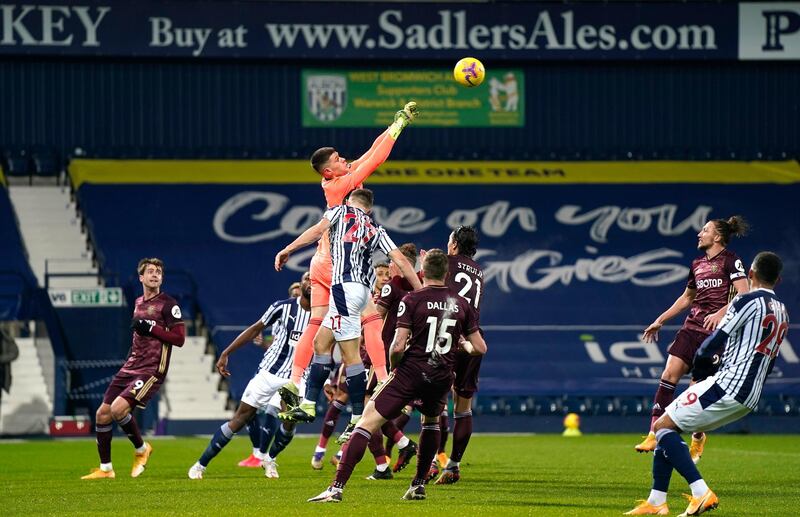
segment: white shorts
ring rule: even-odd
[[[704,380],[691,386],[672,402],[665,410],[674,423],[684,432],[700,432],[711,431],[743,417],[749,413],[750,409],[737,401],[716,384],[714,377],[709,377]]]
[[[249,382],[244,391],[241,401],[253,407],[261,409],[271,405],[281,409],[281,400],[277,390],[291,380],[289,378],[279,377],[270,373],[266,370],[259,370],[256,374]],[[302,378],[299,388],[301,399],[304,395],[305,382]]]
[[[331,286],[331,295],[329,301],[329,310],[321,326],[331,329],[337,342],[345,341],[359,338],[361,334],[361,314],[366,307],[371,297],[370,289],[361,283],[353,282],[347,282],[343,284],[336,284]]]

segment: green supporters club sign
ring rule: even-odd
[[[454,81],[451,70],[360,71],[343,71],[331,69],[304,69],[301,76],[303,127],[376,127],[388,125],[393,119],[394,113],[410,100],[418,102],[422,116],[413,124],[423,126],[446,127],[524,127],[524,72],[519,69],[487,70],[483,84],[473,88],[463,87]]]

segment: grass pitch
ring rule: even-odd
[[[236,463],[250,453],[248,436],[237,436],[211,464],[203,481],[188,480],[187,471],[207,445],[206,438],[151,439],[155,450],[145,473],[138,479],[129,478],[133,450],[125,436],[114,436],[113,457],[117,479],[84,482],[78,478],[97,465],[96,447],[93,440],[0,442],[0,486],[2,515],[66,515],[70,514],[143,515],[320,515],[440,514],[461,515],[619,515],[633,507],[635,499],[646,498],[650,487],[651,456],[636,454],[632,449],[639,435],[588,435],[577,439],[552,435],[512,435],[474,436],[462,466],[462,480],[453,486],[430,486],[427,501],[400,501],[413,475],[414,463],[390,481],[366,481],[374,466],[370,452],[356,469],[340,504],[315,505],[304,501],[322,491],[331,480],[335,469],[327,462],[323,471],[312,471],[309,463],[316,439],[298,437],[278,459],[280,479],[266,479],[261,469],[237,468]],[[720,508],[709,515],[797,515],[800,498],[800,443],[797,436],[711,435],[699,469],[720,498]],[[680,494],[689,490],[682,478],[674,472],[669,499],[671,516],[684,511],[686,504]]]

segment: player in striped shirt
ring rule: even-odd
[[[373,205],[373,193],[366,189],[358,189],[351,193],[346,204],[335,207],[326,211],[319,223],[302,234],[293,242],[276,255],[275,268],[280,271],[292,252],[319,240],[327,230],[330,235],[330,251],[332,259],[332,271],[331,298],[328,312],[314,342],[314,355],[308,378],[308,385],[305,397],[299,405],[280,415],[284,419],[308,422],[313,421],[315,413],[315,405],[321,389],[333,366],[332,348],[335,341],[341,348],[346,374],[349,398],[352,405],[352,415],[350,423],[340,439],[346,440],[362,413],[366,388],[365,369],[359,353],[359,341],[361,333],[361,314],[366,305],[371,302],[371,294],[375,279],[372,257],[374,251],[380,249],[398,266],[415,289],[421,288],[421,284],[413,268],[382,227],[378,226],[369,214]],[[382,344],[379,355],[384,356]]]
[[[190,469],[188,475],[190,479],[202,479],[209,462],[225,447],[232,437],[255,417],[259,408],[265,408],[274,425],[266,425],[264,429],[273,429],[274,440],[269,451],[261,460],[268,478],[279,478],[274,459],[290,442],[294,434],[294,424],[284,423],[278,428],[277,423],[277,413],[280,406],[280,398],[277,394],[278,389],[287,382],[290,374],[295,347],[310,318],[310,274],[305,272],[301,280],[301,297],[276,301],[270,305],[262,317],[237,336],[234,340],[220,355],[216,367],[220,374],[226,377],[230,376],[227,366],[229,355],[252,340],[268,326],[272,326],[273,339],[266,351],[255,375],[248,384],[233,418],[217,430],[200,458]]]
[[[650,431],[643,441],[635,446],[637,452],[650,452],[657,446],[653,426],[673,399],[676,387],[681,378],[691,371],[695,354],[701,343],[716,328],[723,316],[734,293],[742,294],[747,292],[746,274],[741,259],[727,247],[731,237],[745,235],[749,226],[739,215],[726,219],[717,219],[707,222],[698,234],[698,249],[704,252],[692,262],[689,275],[684,293],[644,331],[643,339],[647,342],[658,339],[658,332],[664,323],[689,308],[689,314],[668,349],[668,358],[655,394],[651,416]],[[698,433],[692,437],[691,449],[693,460],[697,463],[703,452],[707,436],[703,433]]]
[[[327,209],[343,204],[346,198],[352,191],[363,187],[363,182],[387,159],[403,129],[419,115],[416,103],[411,101],[396,113],[392,124],[378,136],[368,151],[350,163],[333,147],[323,147],[315,151],[311,157],[311,165],[322,178],[321,184],[325,197]],[[312,284],[312,318],[308,328],[299,341],[292,370],[291,381],[280,392],[284,401],[293,407],[299,403],[298,385],[312,357],[314,339],[324,317],[328,312],[331,284],[331,260],[328,236],[326,231],[320,238],[316,252],[312,258],[310,268]],[[378,380],[382,382],[387,376],[385,361],[382,356],[381,321],[373,304],[369,301],[362,315],[366,347],[375,367]]]
[[[761,252],[755,258],[748,274],[751,291],[736,297],[730,305],[717,330],[703,342],[695,357],[693,375],[704,380],[692,385],[666,408],[666,413],[657,420],[654,427],[657,439],[653,462],[653,485],[649,496],[626,515],[667,515],[669,511],[666,500],[672,469],[677,470],[688,482],[692,493],[684,515],[698,515],[718,506],[718,498],[703,479],[679,433],[709,431],[744,417],[757,406],[766,378],[773,368],[781,344],[788,330],[788,315],[785,307],[772,290],[779,280],[782,267],[782,260],[773,252]]]

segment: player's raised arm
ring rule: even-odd
[[[415,102],[408,102],[404,108],[396,113],[394,122],[388,127],[384,134],[378,137],[370,150],[363,156],[351,165],[351,172],[353,185],[359,185],[387,159],[398,137],[405,127],[418,116],[419,112]]]
[[[330,220],[323,217],[318,223],[308,229],[282,250],[275,256],[274,268],[279,272],[288,260],[291,253],[310,244],[318,241],[330,226]]]
[[[418,290],[422,288],[422,285],[416,273],[406,257],[399,249],[395,248],[388,255],[391,260],[396,264],[401,271],[404,277],[412,286],[414,290]]]
[[[375,140],[369,150],[368,150],[360,157],[352,162],[351,163],[351,169],[355,170],[371,156],[380,146],[386,138],[389,138],[389,130],[387,127]]]
[[[234,352],[250,341],[262,332],[265,327],[261,320],[259,320],[240,333],[221,354],[216,364],[217,371],[224,377],[229,377],[230,373],[227,369],[228,358],[230,354]]]
[[[682,295],[678,297],[671,307],[663,313],[650,325],[645,329],[643,337],[645,342],[658,341],[658,332],[665,323],[677,315],[689,308],[694,300],[697,292],[696,289],[692,289],[687,287]]]

